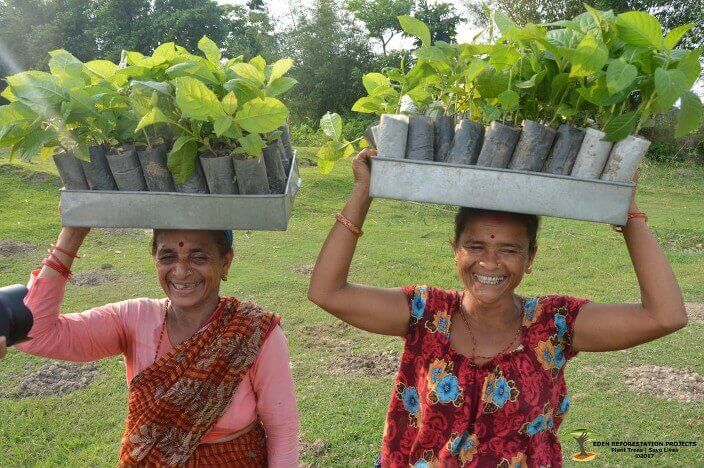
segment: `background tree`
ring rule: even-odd
[[[152,12],[149,18],[149,27],[151,31],[149,43],[150,48],[154,48],[164,42],[174,41],[190,50],[195,51],[199,40],[205,35],[220,45],[227,38],[228,31],[227,18],[225,14],[227,10],[212,0],[155,0]]]
[[[413,16],[427,24],[431,34],[431,42],[440,41],[451,42],[455,40],[457,32],[457,27],[463,20],[456,11],[453,5],[449,3],[437,3],[431,4],[426,0],[421,0],[418,4]],[[415,46],[421,46],[420,41],[416,39]]]
[[[294,59],[296,64],[290,75],[300,82],[287,95],[287,103],[292,109],[291,115],[303,121],[316,122],[327,110],[347,114],[353,103],[363,92],[361,76],[369,69],[373,56],[369,48],[367,38],[348,26],[353,21],[335,0],[316,0],[312,7],[302,9],[294,16],[294,23],[285,33],[282,54],[290,56]]]
[[[346,6],[356,19],[364,23],[368,31],[370,37],[377,40],[381,43],[383,55],[387,55],[387,47],[392,38],[397,34],[402,33],[397,17],[403,15],[410,15],[415,5],[415,0],[348,0]]]
[[[99,44],[101,57],[114,61],[119,61],[122,49],[133,50],[146,54],[150,51],[151,37],[153,33],[150,26],[150,10],[151,4],[150,0],[95,0],[95,26],[92,32]]]
[[[228,32],[224,43],[225,55],[232,57],[243,55],[248,58],[258,55],[262,56],[269,62],[278,58],[279,45],[274,30],[274,23],[265,7],[260,0],[249,1],[247,7],[240,5],[233,5],[225,6]]]

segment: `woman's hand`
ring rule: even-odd
[[[4,336],[0,336],[0,358],[2,358],[5,356],[7,347],[6,346],[6,339]]]
[[[355,185],[355,189],[360,189],[368,193],[370,185],[371,175],[371,158],[376,155],[377,151],[372,148],[368,148],[361,151],[352,161],[352,168],[354,176]]]

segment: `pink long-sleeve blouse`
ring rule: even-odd
[[[106,305],[78,313],[60,315],[60,306],[65,293],[66,279],[62,277],[39,278],[35,270],[30,279],[25,304],[33,312],[34,324],[29,336],[33,339],[15,346],[18,350],[38,356],[77,362],[86,362],[120,354],[124,356],[128,383],[145,368],[170,351],[172,347],[166,333],[158,350],[159,337],[163,323],[162,305],[164,301],[145,298],[134,299]],[[287,341],[280,327],[276,326],[265,340],[253,365],[233,395],[232,402],[223,415],[203,438],[202,443],[216,442],[244,428],[260,418],[267,432],[268,467],[286,467],[297,466],[298,458],[297,450],[299,419],[297,411]]]

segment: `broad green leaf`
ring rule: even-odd
[[[25,104],[35,112],[42,114],[49,114],[56,111],[61,103],[66,97],[61,89],[57,86],[56,77],[44,72],[31,70],[6,77],[7,84],[12,88],[12,92],[17,99]]]
[[[492,70],[487,70],[481,73],[480,73],[476,80],[476,87],[482,97],[487,99],[496,98],[502,92],[508,88],[509,78],[507,73],[498,73]]]
[[[343,124],[342,119],[337,113],[333,113],[327,112],[320,120],[320,127],[324,134],[330,138],[335,141],[340,141],[342,137],[342,130]]]
[[[221,83],[217,76],[209,68],[202,63],[191,61],[187,61],[185,62],[179,63],[172,66],[166,70],[166,74],[171,78],[189,77],[194,78],[209,84],[217,86]]]
[[[571,77],[589,76],[601,70],[607,62],[609,53],[605,44],[591,33],[586,34],[575,50],[572,55],[572,67],[570,73]]]
[[[518,108],[519,102],[519,97],[518,93],[512,90],[506,90],[498,95],[498,99],[504,111],[512,111]]]
[[[197,79],[189,77],[181,77],[174,80],[175,86],[175,102],[184,117],[202,121],[212,121],[225,114],[220,102],[217,97],[207,86]]]
[[[465,73],[467,82],[471,82],[475,80],[478,75],[488,67],[487,63],[481,60],[472,60],[467,67],[464,72]]]
[[[451,61],[450,60],[440,47],[433,46],[429,46],[418,49],[414,52],[415,56],[420,60],[426,60],[434,67],[446,71],[450,70]]]
[[[404,15],[398,17],[400,25],[404,32],[419,39],[423,46],[431,46],[431,38],[430,31],[427,25],[422,21],[410,16]]]
[[[8,102],[12,102],[17,101],[17,97],[12,90],[12,88],[8,86],[0,93],[0,97],[1,96],[7,100]]]
[[[222,116],[215,120],[214,125],[214,129],[216,136],[220,137],[227,132],[232,127],[233,121],[231,117],[227,115]]]
[[[391,86],[379,86],[370,93],[370,97],[379,98],[383,99],[386,98],[390,98],[398,96],[398,91]]]
[[[384,86],[390,86],[390,82],[387,77],[380,73],[368,73],[362,76],[362,80],[364,87],[368,94],[372,94],[376,88]]]
[[[571,117],[577,114],[578,111],[574,108],[566,104],[560,104],[556,110],[556,114],[560,115],[564,117]]]
[[[152,54],[152,57],[161,60],[161,63],[172,60],[178,53],[176,46],[174,42],[168,42],[158,46]]]
[[[546,74],[545,70],[540,72],[532,75],[530,79],[520,82],[516,82],[515,86],[520,89],[527,89],[535,87],[541,83]]]
[[[83,71],[84,67],[84,64],[69,52],[63,49],[59,49],[49,52],[51,58],[49,61],[49,67],[52,74],[56,76],[64,76],[79,77]]]
[[[176,139],[171,150],[168,155],[167,166],[174,178],[174,182],[178,184],[185,182],[194,174],[197,160],[197,143],[191,136],[183,135]]]
[[[681,99],[680,110],[678,114],[675,133],[675,137],[679,138],[689,133],[694,131],[701,125],[704,120],[704,107],[699,97],[691,91],[688,91],[682,94]]]
[[[688,23],[674,28],[668,32],[664,39],[664,43],[665,47],[669,50],[673,49],[679,42],[685,34],[691,30],[695,25],[694,23]]]
[[[258,86],[250,81],[241,78],[237,78],[232,80],[227,81],[223,86],[225,90],[234,92],[238,99],[238,107],[250,100],[260,97]]]
[[[676,69],[670,70],[666,70],[659,68],[655,70],[654,78],[655,90],[657,94],[657,101],[661,111],[665,112],[670,109],[681,95],[690,89],[687,85],[687,78],[682,71]]]
[[[227,95],[223,97],[222,102],[223,109],[228,115],[232,115],[236,111],[238,103],[237,98],[234,92],[230,91]]]
[[[222,54],[220,49],[214,41],[204,35],[198,42],[197,46],[199,50],[203,52],[205,56],[210,62],[214,63],[219,64]]]
[[[84,64],[86,68],[91,72],[99,77],[104,79],[109,80],[114,76],[117,70],[117,65],[112,62],[108,60],[92,60]]]
[[[250,65],[251,64],[261,71],[266,73],[266,69],[267,65],[265,59],[260,55],[258,55],[249,60]]]
[[[500,44],[496,44],[489,58],[490,63],[498,70],[502,70],[510,67],[516,63],[520,59],[520,55],[515,47],[498,43]]]
[[[174,121],[165,115],[159,108],[156,107],[144,115],[137,125],[135,129],[135,133],[136,133],[146,127],[158,123],[168,123],[173,125]]]
[[[250,133],[267,133],[275,130],[285,123],[287,117],[289,112],[285,105],[277,99],[268,97],[263,99],[259,98],[251,100],[243,105],[236,115],[236,121],[243,129]]]
[[[234,63],[230,68],[242,78],[250,80],[260,86],[263,86],[265,82],[265,73],[253,65],[248,63]]]
[[[356,101],[353,105],[351,109],[352,111],[362,113],[374,113],[383,111],[383,107],[381,102],[379,99],[370,97],[362,97]]]
[[[559,73],[552,78],[550,85],[551,97],[552,101],[559,101],[562,95],[567,88],[569,81],[569,74],[565,73]]]
[[[609,63],[606,74],[606,81],[609,92],[615,94],[627,88],[633,83],[637,76],[638,72],[637,68],[633,65],[620,60],[614,60]]]
[[[274,81],[284,76],[290,69],[294,63],[292,59],[288,58],[284,58],[279,60],[272,64],[271,69],[271,73],[268,82],[270,86]]]
[[[295,78],[283,76],[273,81],[265,88],[267,96],[272,97],[279,95],[284,93],[290,89],[298,83],[298,82]]]
[[[414,103],[419,104],[426,104],[431,100],[432,96],[424,86],[418,86],[405,93],[412,99]],[[396,100],[400,98],[398,95],[394,96]]]
[[[587,88],[579,88],[576,90],[581,97],[592,104],[599,106],[610,106],[622,102],[625,97],[625,93],[621,92],[622,93],[611,94],[608,90],[605,83],[591,86]]]
[[[50,139],[54,136],[51,132],[48,132],[40,128],[37,128],[24,136],[13,148],[12,154],[18,156],[27,163],[40,154],[42,146]]]
[[[489,104],[484,107],[483,112],[485,121],[489,122],[500,119],[502,115],[501,110],[493,105]]]
[[[702,69],[700,59],[702,53],[702,49],[696,49],[688,52],[678,63],[677,68],[679,70],[687,77],[687,89],[690,89],[698,79]]]
[[[255,133],[251,133],[246,136],[242,138],[238,141],[245,153],[253,157],[261,156],[263,149],[266,145],[266,143],[260,136]]]
[[[25,125],[34,122],[38,117],[36,113],[32,112],[30,108],[20,102],[12,102],[9,104],[0,106],[0,126],[12,123]]]
[[[663,33],[662,28],[657,18],[646,12],[640,11],[629,11],[618,15],[616,19],[616,24],[619,38],[626,43],[642,47],[650,47],[659,50],[663,49]]]
[[[606,134],[603,140],[615,142],[624,139],[633,132],[640,116],[634,112],[628,112],[611,119],[604,128],[603,130]]]
[[[494,22],[502,34],[506,34],[513,28],[517,25],[506,15],[499,11],[494,11],[493,16],[494,14]]]
[[[320,174],[329,174],[332,170],[333,169],[335,164],[334,161],[330,161],[325,159],[318,159],[317,163],[319,170]]]
[[[167,82],[148,81],[132,80],[130,83],[130,87],[147,93],[157,92],[161,94],[167,95],[171,95],[171,85]]]

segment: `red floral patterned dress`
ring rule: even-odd
[[[578,310],[588,301],[565,296],[550,296],[538,298],[521,298],[524,317],[520,344],[514,351],[497,356],[485,364],[477,366],[450,347],[450,325],[460,297],[458,292],[420,286],[404,288],[411,311],[411,322],[388,410],[380,464],[385,467],[558,467],[562,465],[562,454],[556,432],[570,406],[563,372],[566,362],[576,354],[571,348],[571,337]]]

